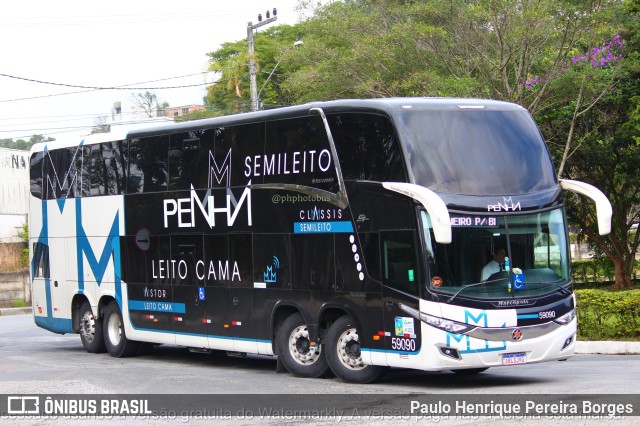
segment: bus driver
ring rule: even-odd
[[[499,247],[495,249],[493,255],[493,259],[486,264],[483,268],[481,274],[481,281],[485,281],[493,274],[504,270],[504,264],[506,255],[506,251],[503,247]]]

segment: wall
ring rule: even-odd
[[[29,189],[30,182],[29,171],[29,152],[25,151],[2,148],[0,148],[0,214],[19,215],[24,215],[28,213]]]
[[[26,271],[12,272],[4,272],[0,273],[0,308],[9,307],[13,307],[13,301],[16,299],[25,299],[27,307],[31,305],[31,290],[29,280],[29,273]]]
[[[19,270],[23,268],[19,263],[19,261],[23,251],[27,246],[26,242],[12,242],[10,243],[0,243],[0,272],[14,271]]]

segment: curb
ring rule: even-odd
[[[578,341],[576,343],[575,354],[595,354],[618,355],[635,355],[640,354],[640,342],[622,341]]]
[[[640,354],[640,342],[636,342],[624,341],[620,342],[614,341],[576,341],[575,354],[593,354],[616,355],[636,355]],[[23,307],[21,308],[0,308],[0,316],[19,315],[32,313],[32,307]]]
[[[32,308],[30,305],[29,307],[9,308],[0,308],[0,316],[18,315],[27,314],[31,314],[32,312]]]

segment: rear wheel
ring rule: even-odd
[[[364,364],[361,355],[361,346],[358,332],[351,317],[347,316],[343,316],[333,323],[329,329],[325,341],[325,352],[329,366],[336,376],[348,382],[363,383],[369,383],[377,379],[384,371],[382,367],[369,365]]]
[[[117,303],[114,301],[107,305],[103,321],[104,339],[107,351],[114,357],[127,357],[136,355],[139,347],[139,343],[128,339],[124,331],[122,315]]]
[[[103,329],[102,320],[94,315],[88,301],[84,301],[80,307],[79,332],[82,343],[86,351],[90,353],[101,353],[106,351],[106,348],[103,336]]]
[[[297,376],[304,377],[319,377],[325,374],[328,370],[328,365],[322,350],[321,346],[316,344],[312,346],[309,338],[308,327],[300,314],[296,313],[288,317],[279,329],[276,338],[276,342],[278,349],[278,354],[283,364],[289,372]]]

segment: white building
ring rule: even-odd
[[[27,216],[29,208],[29,188],[30,184],[29,169],[29,151],[0,148],[0,242],[16,242],[20,241],[17,236],[18,231],[27,221]]]

